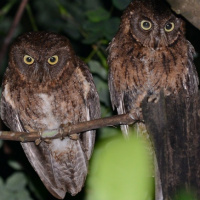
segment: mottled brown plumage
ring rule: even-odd
[[[181,18],[177,17],[162,0],[134,0],[123,13],[119,30],[109,46],[109,50],[108,63],[110,68],[109,75],[109,86],[113,108],[117,108],[117,112],[120,114],[131,112],[133,117],[142,119],[140,105],[146,94],[150,95],[149,101],[156,99],[161,89],[163,89],[165,95],[178,94],[180,89],[184,89],[188,95],[197,91],[198,87],[198,79],[195,67],[193,63],[193,58],[194,50],[192,45],[186,39],[184,33],[184,23]],[[121,126],[126,136],[128,133],[128,126]]]
[[[34,130],[38,131],[42,129],[57,129],[62,124],[86,121],[100,117],[100,111],[99,98],[91,75],[87,67],[75,54],[67,38],[57,34],[46,32],[30,32],[21,36],[15,41],[11,47],[9,57],[9,64],[4,79],[2,87],[1,112],[1,116],[6,125],[13,131],[23,131],[30,132]],[[49,191],[57,198],[63,199],[67,191],[74,195],[80,191],[84,184],[88,168],[88,161],[91,156],[94,144],[95,136],[95,131],[89,131],[82,134],[78,134],[78,139],[74,140],[70,138],[57,139],[47,142],[43,141],[38,146],[34,142],[22,143],[22,146],[31,164],[34,168]]]

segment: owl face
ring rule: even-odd
[[[159,1],[140,0],[135,0],[129,8],[130,32],[133,37],[136,41],[141,43],[144,47],[150,47],[155,49],[159,49],[160,47],[164,47],[172,45],[179,37],[184,31],[182,19],[178,18],[169,10],[168,5],[163,4],[163,2],[159,3]]]
[[[22,76],[27,82],[32,82],[41,84],[42,83],[50,82],[55,79],[59,79],[63,71],[69,64],[73,62],[74,53],[68,39],[60,35],[46,32],[31,32],[23,35],[19,37],[15,43],[11,46],[9,66]]]

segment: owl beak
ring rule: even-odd
[[[154,44],[154,49],[157,49],[159,45],[160,41],[159,37],[155,37]]]
[[[39,83],[42,83],[43,81],[44,75],[44,71],[42,67],[37,64],[35,67],[35,69],[32,76],[32,79],[35,79],[33,80]]]
[[[158,37],[155,38],[155,43],[156,49],[159,49],[160,48],[168,45],[166,36],[165,32],[161,29]]]

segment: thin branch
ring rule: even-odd
[[[26,5],[27,5],[28,1],[29,0],[22,0],[20,5],[16,14],[13,22],[6,37],[4,41],[4,43],[1,49],[0,54],[0,61],[1,63],[2,61],[5,56],[6,53],[9,45],[11,42],[11,40],[13,36],[15,30],[17,26],[18,25],[24,10]],[[1,64],[0,62],[0,67],[1,65]]]
[[[39,140],[45,140],[50,139],[61,138],[72,135],[74,134],[96,129],[103,127],[110,126],[128,124],[132,124],[136,122],[138,120],[134,120],[131,114],[123,114],[121,115],[117,115],[110,117],[102,118],[84,122],[82,122],[75,124],[69,124],[63,125],[58,129],[50,130],[46,130],[39,132],[32,132],[28,133],[24,132],[1,131],[0,132],[0,140],[10,140],[14,141],[27,142]]]

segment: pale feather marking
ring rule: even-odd
[[[11,95],[10,94],[10,88],[8,82],[5,86],[5,88],[3,92],[3,96],[4,96],[6,101],[11,105],[13,109],[15,109],[15,105],[13,100],[12,99]]]
[[[46,114],[45,115],[45,116],[41,121],[41,123],[45,124],[48,130],[49,129],[55,129],[59,128],[60,124],[60,123],[55,117],[52,110],[52,104],[54,100],[54,96],[50,95],[50,96],[46,94],[42,93],[38,94],[38,96],[42,99],[41,108],[42,113]]]
[[[77,74],[76,72],[77,78],[78,78],[80,83],[83,84],[84,99],[86,100],[87,98],[87,96],[90,90],[90,83],[87,81],[82,73],[80,68],[77,68]]]
[[[124,106],[124,102],[121,100],[118,102],[120,103],[118,108],[117,106],[117,110],[118,114],[124,114],[125,112]],[[128,125],[122,125],[120,126],[123,133],[126,139],[127,138],[128,138],[129,133],[129,129]]]

